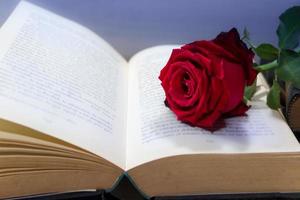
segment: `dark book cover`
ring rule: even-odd
[[[146,200],[131,183],[125,175],[117,187],[111,192],[107,192],[103,190],[99,190],[90,192],[75,192],[59,194],[52,194],[32,197],[28,197],[18,198],[18,200],[66,200],[70,199],[79,200]],[[276,192],[278,193],[260,193],[238,194],[215,194],[201,195],[179,196],[167,196],[153,197],[149,200],[293,200],[300,199],[300,193],[282,193]]]
[[[287,98],[286,99],[287,104],[286,109],[286,115],[287,121],[289,125],[295,134],[299,142],[300,134],[299,135],[300,131],[300,89],[297,88],[291,85],[288,85],[286,88]]]

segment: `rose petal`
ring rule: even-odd
[[[201,40],[203,41],[197,41],[187,45],[183,46],[182,49],[190,50],[191,51],[195,53],[199,53],[204,55],[207,57],[211,57],[211,55],[214,55],[218,57],[224,57],[227,59],[237,62],[239,62],[239,60],[232,52],[225,49],[221,46],[211,41]]]
[[[225,114],[227,115],[224,116],[228,117],[237,116],[241,116],[245,115],[246,111],[251,107],[249,106],[247,106],[242,100],[238,106],[229,112]]]
[[[202,120],[198,120],[196,125],[200,127],[207,128],[211,128],[215,126],[217,122],[219,122],[223,120],[221,117],[221,113],[218,111],[212,111],[214,112],[210,113],[203,118],[200,119]]]
[[[187,50],[183,49],[181,53],[173,60],[178,61],[189,61],[196,67],[201,68],[208,67],[210,64],[210,59],[209,59],[202,55],[198,53],[193,53]]]
[[[210,85],[209,84],[210,90],[210,95],[208,101],[208,106],[207,106],[209,110],[216,110],[216,109],[222,112],[225,108],[228,102],[228,96],[227,91],[224,87],[223,81],[216,78],[211,78]]]
[[[224,88],[225,88],[228,95],[228,101],[226,107],[224,111],[225,113],[235,108],[243,99],[245,83],[245,79],[244,72],[240,65],[230,62],[226,60],[222,60],[222,64],[224,72],[224,76],[223,80]]]
[[[198,88],[201,83],[200,71],[193,65],[189,62],[188,61],[184,62],[177,62],[173,64],[172,65],[172,71],[167,75],[171,77],[169,89],[167,91],[168,95],[168,99],[174,104],[179,107],[185,107],[194,106],[199,97],[199,92]],[[183,91],[182,84],[183,78],[184,80],[184,74],[187,73],[190,75],[189,88],[191,91],[189,92],[192,94],[188,95]]]
[[[257,72],[253,67],[253,62],[254,54],[251,50],[247,48],[246,44],[242,41],[241,42],[239,34],[235,28],[234,28],[227,32],[222,32],[212,41],[216,44],[222,47],[236,55],[236,58],[238,58],[240,63],[243,68],[245,72],[245,77],[246,83],[247,85],[251,85],[255,79],[257,74]]]
[[[182,50],[180,49],[173,49],[170,57],[167,63],[164,67],[160,72],[159,78],[162,82],[166,77],[167,72],[168,73],[170,66],[173,62],[174,60]]]

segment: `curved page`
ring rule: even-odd
[[[26,2],[21,2],[0,30],[0,117],[29,127],[71,143],[94,153],[124,168],[125,164],[125,136],[126,118],[127,80],[127,62],[110,46],[102,39],[92,32],[80,25]]]
[[[160,71],[166,63],[171,53],[172,49],[178,46],[158,46],[143,51],[139,53],[130,60],[129,85],[129,98],[127,136],[127,170],[144,163],[161,158],[176,155],[208,153],[243,153],[274,152],[295,151],[299,150],[299,146],[298,142],[289,128],[278,112],[270,110],[266,105],[264,100],[266,89],[261,80],[258,81],[261,86],[256,96],[251,109],[247,112],[247,116],[230,118],[226,120],[226,128],[216,131],[212,133],[203,129],[195,127],[191,127],[181,122],[177,121],[176,117],[164,104],[165,95],[158,78]]]

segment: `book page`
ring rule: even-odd
[[[226,128],[221,129],[212,133],[212,132],[196,127],[191,127],[177,120],[171,110],[164,105],[165,95],[158,78],[160,71],[165,65],[171,53],[172,49],[178,46],[158,46],[143,51],[134,56],[130,61],[129,80],[129,98],[127,136],[127,161],[126,168],[129,169],[146,162],[165,157],[176,155],[206,153],[243,153],[276,152],[299,150],[299,144],[291,131],[278,112],[270,110],[265,104],[266,87],[260,86],[260,90],[255,97],[251,109],[247,112],[247,116],[230,118],[226,119]],[[261,79],[258,83],[261,85]]]
[[[76,145],[111,161],[121,167],[125,167],[125,138],[127,95],[127,63],[109,44],[92,32],[80,25],[26,2],[21,2],[0,31],[0,118],[24,125]]]

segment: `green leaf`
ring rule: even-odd
[[[279,57],[279,66],[280,67],[276,68],[276,73],[279,78],[285,81],[290,81],[295,87],[300,88],[300,54],[294,51],[290,50],[282,50]]]
[[[272,109],[276,110],[281,107],[280,102],[280,86],[276,80],[273,80],[273,84],[268,94],[267,99],[267,105]]]
[[[244,100],[246,101],[250,101],[254,94],[255,94],[257,87],[256,85],[257,81],[255,80],[252,85],[248,86],[245,87],[244,94]]]
[[[280,15],[279,20],[280,18],[280,23],[277,30],[277,34],[279,38],[279,47],[283,49],[292,49],[296,48],[299,44],[300,28],[300,6],[294,6],[285,11],[284,13]]]
[[[278,55],[278,49],[273,46],[273,45],[265,43],[262,43],[264,44],[260,44],[257,48],[254,49],[256,53],[260,58],[265,60],[272,61],[276,59],[277,59]]]

